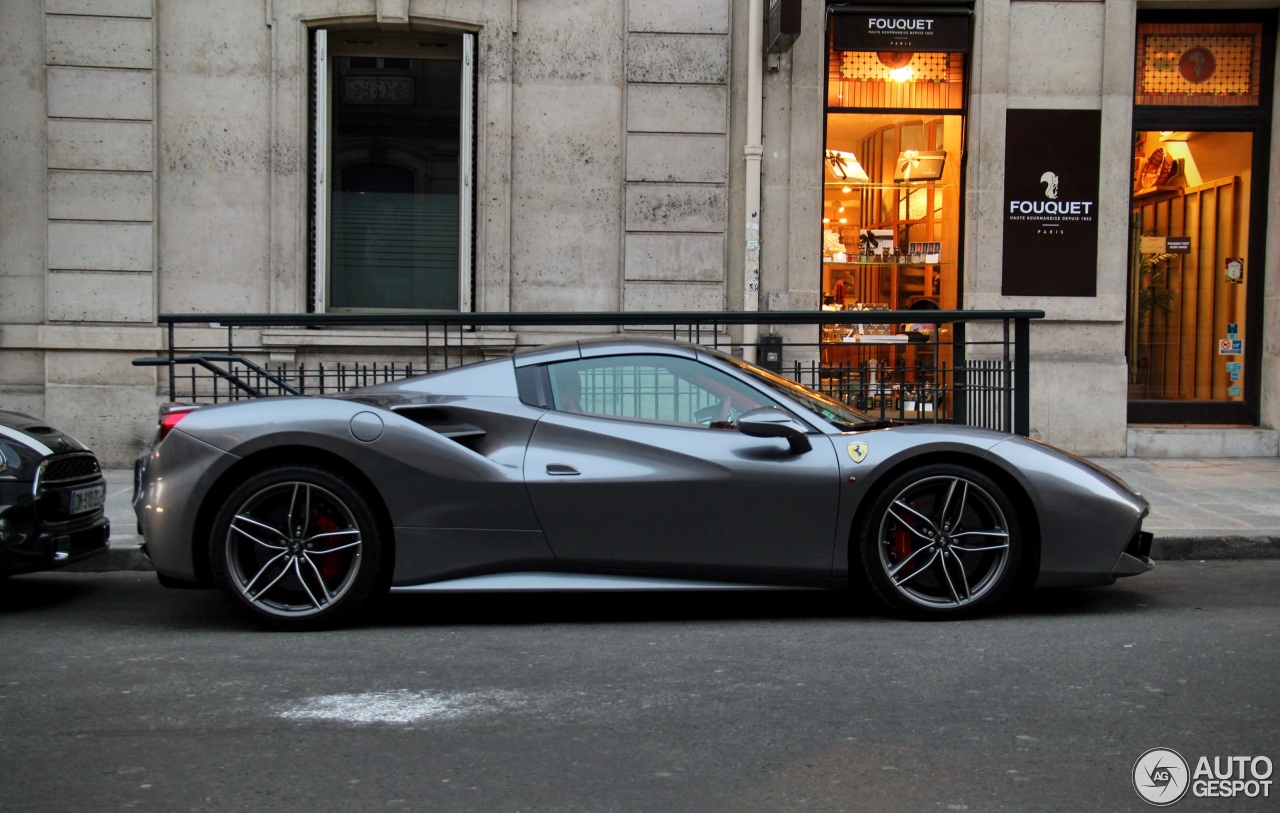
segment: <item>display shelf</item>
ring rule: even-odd
[[[838,189],[842,190],[846,187],[850,188],[851,192],[861,190],[915,190],[931,188],[938,189],[950,188],[952,184],[936,181],[906,181],[891,183],[852,183],[836,181],[824,181],[824,187],[828,189]]]
[[[1142,188],[1134,191],[1133,196],[1136,199],[1163,193],[1181,193],[1187,190],[1185,185],[1174,186],[1170,185]]]
[[[823,266],[841,270],[864,268],[922,268],[953,265],[953,262],[914,262],[904,263],[882,262],[841,262],[827,261],[824,257]]]

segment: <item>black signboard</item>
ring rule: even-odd
[[[802,22],[801,13],[801,0],[768,0],[766,12],[766,29],[765,36],[766,52],[770,54],[780,54],[790,50],[796,38],[800,35]]]
[[[1091,297],[1096,296],[1101,115],[1099,110],[1036,110],[1012,109],[1007,111],[1006,136],[1002,293],[1006,295]]]
[[[932,9],[897,6],[880,9],[862,7],[855,13],[837,13],[832,16],[832,48],[838,51],[912,52],[968,52],[970,45],[970,12],[966,9]]]

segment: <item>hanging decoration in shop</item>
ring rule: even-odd
[[[936,151],[906,150],[900,152],[895,166],[894,179],[897,182],[935,181],[941,178],[946,152],[941,150]]]
[[[1037,110],[1009,109],[1006,122],[1005,193],[1003,250],[1002,295],[1095,297],[1098,260],[1098,204],[1101,132],[1100,110]]]
[[[834,150],[827,150],[825,155],[828,168],[834,178],[838,181],[856,183],[868,183],[870,179],[853,152]]]
[[[1177,163],[1170,153],[1162,147],[1158,147],[1147,156],[1140,172],[1136,192],[1152,190],[1165,185],[1177,169]]]
[[[914,53],[910,52],[876,52],[877,60],[882,64],[891,69],[899,69],[910,65],[914,57]]]

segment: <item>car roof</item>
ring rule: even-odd
[[[515,366],[519,367],[556,361],[614,355],[657,354],[697,358],[696,345],[669,339],[659,338],[640,338],[608,336],[559,342],[521,350],[514,355]]]

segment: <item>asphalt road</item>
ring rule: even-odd
[[[215,592],[163,590],[147,573],[67,573],[16,577],[0,584],[0,811],[584,811],[1148,811],[1131,786],[1133,765],[1148,748],[1172,747],[1188,758],[1261,754],[1280,764],[1280,561],[1161,563],[1154,572],[1109,588],[1038,594],[1023,607],[995,618],[961,623],[911,623],[846,608],[841,595],[810,593],[395,598],[364,628],[313,634],[270,634],[244,626]],[[1280,790],[1272,785],[1270,799],[1184,797],[1172,810],[1275,811]]]

